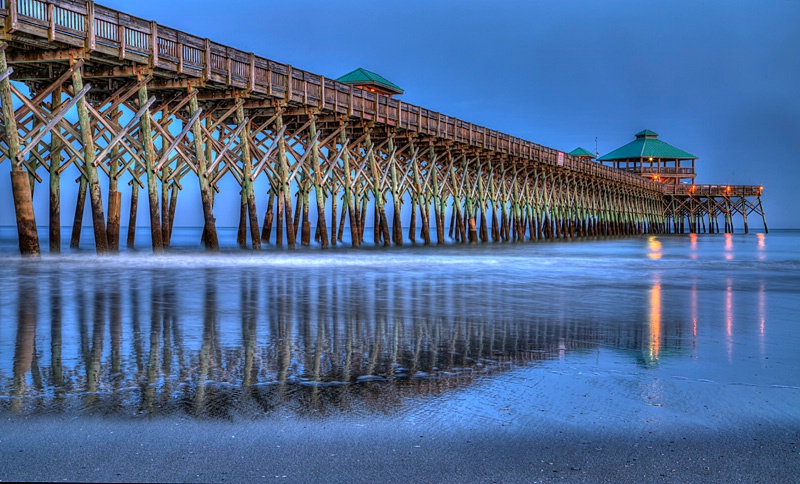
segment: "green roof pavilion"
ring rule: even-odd
[[[337,81],[341,83],[350,85],[373,92],[390,96],[395,95],[399,95],[404,93],[403,89],[378,74],[362,68],[359,68],[338,78]]]
[[[651,179],[670,184],[676,184],[684,182],[693,183],[695,176],[695,164],[696,156],[658,139],[658,134],[650,130],[645,129],[635,135],[635,140],[607,154],[596,159],[600,162],[608,162],[616,168],[634,172]]]
[[[595,154],[581,147],[579,147],[568,153],[570,155],[580,158],[588,158],[593,159],[595,158]]]

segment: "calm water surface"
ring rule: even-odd
[[[147,418],[154,416],[222,420],[286,418],[393,419],[445,428],[500,426],[530,430],[540,425],[579,425],[612,431],[683,425],[712,428],[763,423],[798,425],[800,416],[800,231],[763,234],[657,236],[583,241],[462,246],[280,251],[272,249],[257,253],[227,247],[221,254],[204,254],[195,249],[196,230],[177,230],[174,252],[154,257],[145,250],[99,258],[90,249],[28,261],[18,258],[13,229],[1,229],[0,240],[0,415]]]

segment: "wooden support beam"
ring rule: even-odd
[[[238,106],[236,115],[239,126],[237,133],[239,137],[239,143],[241,150],[241,158],[243,167],[242,186],[249,216],[249,221],[251,232],[251,242],[253,250],[261,250],[261,245],[255,199],[251,176],[252,172],[252,164],[248,142],[249,134],[245,131],[243,135],[241,130],[249,128],[249,119],[245,118],[242,103],[237,103]]]
[[[320,144],[317,140],[319,135],[316,128],[316,115],[312,115],[310,119],[309,129],[311,157],[312,181],[315,192],[317,207],[317,232],[322,248],[329,248],[329,243],[325,209],[325,190],[323,174],[319,161],[320,156],[319,149]]]
[[[95,166],[98,166],[104,159],[112,148],[113,147],[136,126],[140,118],[148,111],[150,107],[155,101],[155,97],[151,97],[135,114],[122,130],[120,130],[102,151],[97,156],[94,162]]]
[[[360,234],[356,214],[356,202],[353,191],[353,187],[352,172],[350,164],[349,145],[349,141],[346,135],[346,127],[340,132],[340,144],[342,148],[341,152],[342,168],[344,176],[343,184],[344,186],[344,197],[343,204],[347,209],[349,216],[351,239],[351,245],[357,248],[360,244]]]
[[[232,135],[229,140],[219,152],[217,156],[214,160],[209,166],[206,172],[205,171],[205,176],[209,176],[217,167],[217,166],[233,145],[237,138],[248,123],[249,123],[249,119],[245,118],[243,123],[239,125]]]
[[[82,58],[85,52],[81,49],[56,49],[54,50],[44,50],[16,51],[7,57],[7,63],[15,65],[33,63],[46,63],[53,62],[62,63],[69,62],[71,58]]]
[[[84,154],[84,167],[88,180],[90,201],[91,205],[96,249],[99,254],[106,253],[108,249],[104,209],[101,190],[96,168],[94,164],[95,154],[95,146],[90,125],[89,114],[85,97],[80,94],[84,88],[80,70],[75,70],[72,75],[73,90],[77,95],[77,107]]]
[[[390,246],[391,240],[383,199],[384,195],[381,186],[381,174],[378,168],[372,142],[369,127],[365,139],[365,145],[367,149],[367,158],[372,174],[372,180],[375,211],[377,218],[374,222],[376,229],[377,239],[382,238],[385,246]],[[380,240],[375,240],[376,245]]]
[[[7,68],[1,73],[0,74],[0,82],[4,81],[5,80],[10,77],[10,76],[13,72],[13,68]]]
[[[161,228],[159,205],[157,194],[157,184],[155,155],[155,147],[152,135],[152,128],[149,107],[152,103],[149,103],[148,97],[147,84],[140,84],[138,89],[139,111],[142,111],[140,126],[140,132],[142,140],[142,147],[144,151],[145,171],[147,179],[147,187],[149,207],[151,240],[153,254],[163,252],[164,248],[163,234]]]
[[[188,121],[185,124],[182,130],[170,143],[167,149],[163,151],[163,153],[161,157],[155,165],[154,170],[159,171],[161,170],[171,154],[173,150],[175,150],[178,144],[180,144],[189,131],[193,129],[203,111],[198,107],[197,111],[192,114]]]
[[[206,175],[207,170],[205,152],[203,145],[202,130],[198,115],[200,109],[196,97],[192,97],[189,103],[189,110],[193,120],[191,124],[193,133],[193,140],[197,162],[198,177],[199,181],[204,218],[204,233],[203,238],[206,249],[215,251],[219,250],[219,244],[213,212],[213,201],[208,178]]]
[[[24,161],[24,156],[38,144],[50,131],[75,105],[81,101],[86,93],[91,89],[91,85],[87,84],[86,86],[82,87],[76,96],[60,109],[59,111],[37,135],[28,143],[26,147],[19,152],[15,157],[17,167]]]

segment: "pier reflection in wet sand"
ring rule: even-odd
[[[195,254],[176,254],[161,258],[124,256],[107,265],[102,259],[67,256],[37,263],[14,262],[1,269],[0,288],[0,410],[17,414],[170,415],[203,418],[255,418],[272,415],[393,414],[419,396],[445,396],[516,370],[573,362],[597,352],[597,371],[605,371],[600,353],[613,355],[612,368],[650,370],[670,361],[668,373],[679,379],[701,370],[714,378],[738,379],[756,369],[747,358],[754,350],[764,361],[786,351],[767,336],[786,334],[780,310],[784,277],[776,279],[767,271],[740,276],[728,269],[727,251],[720,266],[718,248],[704,249],[710,239],[694,238],[688,248],[682,241],[641,239],[630,243],[604,260],[593,256],[601,245],[553,245],[540,254],[522,257],[517,247],[496,248],[465,257],[463,253],[374,255],[368,252],[355,262],[353,253],[324,256],[302,254],[255,259],[245,255],[226,254],[213,258]],[[755,244],[754,258],[765,254],[762,239]],[[565,376],[558,385],[570,385],[581,378]],[[705,270],[689,272],[699,258]],[[771,320],[780,323],[770,334]],[[771,378],[784,385],[782,374]],[[125,272],[111,266],[130,266]]]
[[[387,412],[408,397],[423,394],[439,394],[494,373],[588,349],[620,337],[633,349],[641,347],[651,362],[658,358],[658,334],[652,330],[654,308],[650,308],[650,327],[634,324],[624,335],[606,325],[607,321],[574,318],[562,312],[532,310],[538,294],[525,290],[526,299],[510,284],[491,282],[485,285],[445,278],[409,278],[376,272],[362,273],[356,279],[339,271],[308,272],[251,267],[236,269],[149,269],[128,274],[96,269],[89,274],[60,270],[43,277],[35,272],[20,276],[16,297],[16,339],[13,358],[13,378],[0,378],[6,406],[18,413],[65,412],[113,414],[179,414],[220,417],[240,415],[253,416],[286,411],[302,414],[337,411]],[[475,312],[476,289],[491,295],[480,311]]]

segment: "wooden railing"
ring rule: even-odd
[[[654,167],[646,166],[648,167],[641,166],[643,167],[637,167],[623,168],[624,170],[644,174],[654,174],[677,175],[694,175],[694,170],[690,167]]]
[[[745,186],[723,185],[690,185],[686,184],[668,185],[663,185],[663,194],[668,195],[691,196],[761,196],[763,189],[761,186]]]
[[[19,32],[47,39],[52,42],[85,49],[95,55],[101,54],[207,82],[249,91],[253,94],[282,99],[286,102],[343,114],[510,155],[547,165],[557,166],[658,193],[661,187],[654,181],[593,162],[580,159],[550,148],[400,101],[346,85],[324,77],[242,51],[196,36],[83,0],[0,0],[0,13],[7,35]]]

